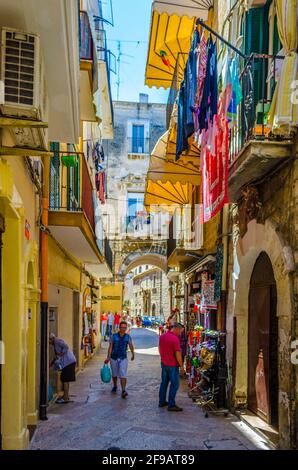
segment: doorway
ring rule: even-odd
[[[277,304],[277,293],[275,280],[271,261],[266,253],[262,252],[256,261],[250,281],[249,304],[248,339],[248,408],[266,422],[276,428],[278,428],[278,329]]]
[[[80,343],[81,336],[80,331],[80,293],[75,291],[73,293],[73,352],[77,360],[77,366],[79,365]]]

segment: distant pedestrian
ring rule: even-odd
[[[56,401],[56,403],[62,404],[70,402],[69,395],[69,383],[76,381],[76,359],[73,353],[65,342],[64,340],[58,338],[51,332],[49,339],[49,343],[54,347],[55,357],[50,365],[51,368],[58,359],[61,366],[61,381],[63,385],[63,397],[59,397]]]
[[[159,341],[159,350],[161,358],[161,365],[162,371],[161,378],[161,382],[159,394],[159,407],[163,407],[168,406],[168,411],[183,411],[183,409],[176,405],[176,394],[179,388],[180,381],[179,374],[179,367],[183,367],[182,357],[179,337],[182,331],[183,327],[180,323],[176,323],[169,326],[169,330],[160,336]],[[166,400],[167,390],[170,383],[169,396],[168,402]]]
[[[114,331],[117,332],[119,331],[119,328],[121,316],[118,312],[116,312],[114,318]]]
[[[183,328],[179,337],[181,350],[182,360],[183,366],[181,369],[181,376],[184,377],[184,366],[185,358],[187,354],[187,337],[184,325]]]
[[[103,312],[101,315],[101,335],[104,340],[106,336],[107,326],[108,316],[106,312]]]
[[[122,391],[121,397],[125,399],[128,395],[126,391],[127,377],[127,373],[128,363],[127,352],[128,346],[130,350],[132,355],[130,360],[134,360],[134,348],[131,336],[127,332],[127,323],[124,321],[120,321],[120,329],[118,333],[114,333],[111,338],[107,356],[105,363],[111,362],[111,364],[113,383],[114,385],[112,389],[113,394],[117,392],[117,382],[118,378],[120,379]]]
[[[167,319],[167,327],[174,324],[178,322],[178,318],[179,310],[178,308],[173,308],[170,315]]]
[[[110,338],[112,336],[114,320],[114,314],[111,312],[109,312],[108,316],[108,320],[107,324],[108,328],[108,337]]]

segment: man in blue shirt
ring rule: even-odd
[[[117,382],[118,376],[121,382],[122,394],[122,398],[126,398],[128,394],[126,393],[127,375],[128,360],[127,357],[127,348],[129,347],[132,355],[130,360],[134,360],[134,348],[131,337],[127,332],[127,321],[121,321],[120,323],[119,332],[113,334],[110,340],[110,345],[108,351],[107,360],[106,358],[105,363],[111,362],[112,376],[114,385],[112,391],[115,394],[117,390]]]

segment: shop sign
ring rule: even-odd
[[[214,280],[208,280],[210,281],[205,281],[203,284],[203,288],[202,292],[203,296],[202,302],[202,306],[206,308],[207,309],[217,309],[217,303],[214,299]]]
[[[119,300],[122,298],[119,296],[102,296],[100,299],[101,301],[106,300]]]

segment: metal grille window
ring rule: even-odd
[[[54,152],[54,156],[51,158],[50,165],[50,186],[49,205],[50,210],[60,210],[60,191],[61,193],[60,186],[60,155],[59,153],[60,147],[59,143],[51,143],[50,148],[51,152]]]

